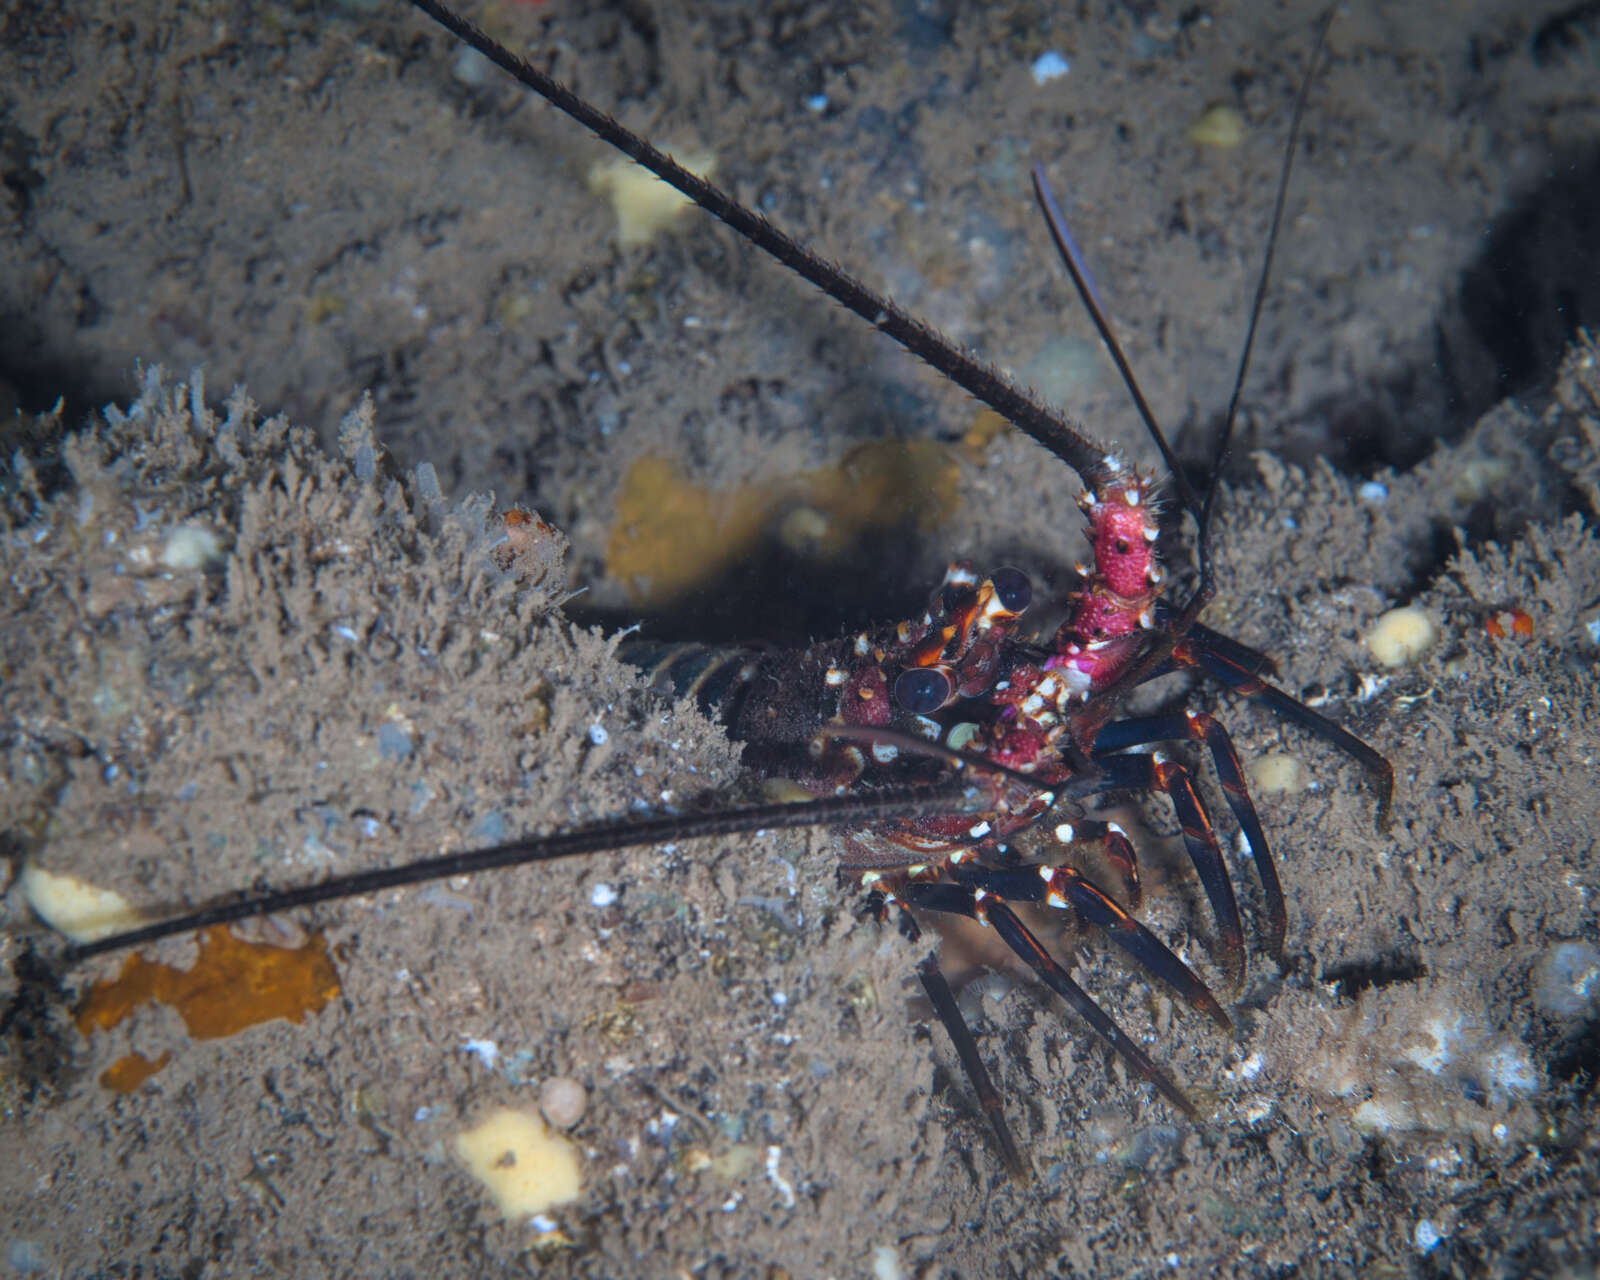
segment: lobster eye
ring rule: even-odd
[[[915,714],[927,714],[938,710],[950,700],[954,692],[953,678],[942,668],[910,668],[901,673],[894,683],[894,698],[901,708]]]
[[[1020,613],[1026,609],[1031,601],[1032,590],[1030,578],[1021,570],[1008,566],[997,569],[990,577],[997,598],[1002,607],[1012,613]]]

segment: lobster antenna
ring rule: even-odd
[[[1096,329],[1148,431],[1160,451],[1181,503],[1196,522],[1199,581],[1195,600],[1181,612],[1192,620],[1195,602],[1204,603],[1212,593],[1209,538],[1210,519],[1222,469],[1229,450],[1238,407],[1269,282],[1305,109],[1337,6],[1330,6],[1321,17],[1308,69],[1297,94],[1262,265],[1258,278],[1240,359],[1210,472],[1212,478],[1202,500],[1180,466],[1140,387],[1095,290],[1086,265],[1039,164],[1032,166],[1032,186],[1059,254]]]
[[[930,813],[969,811],[981,806],[988,797],[969,784],[957,788],[933,786],[904,787],[857,795],[826,797],[806,803],[774,803],[699,814],[677,815],[624,823],[606,823],[512,841],[500,845],[417,860],[410,863],[355,872],[297,888],[261,891],[67,948],[62,957],[67,966],[99,954],[121,950],[200,929],[278,913],[302,907],[455,876],[681,840],[811,826],[865,823],[903,816],[907,811]]]
[[[882,332],[995,411],[1066,463],[1093,490],[1117,474],[1107,451],[1034,396],[979,359],[788,235],[717,187],[680,166],[673,159],[511,51],[463,17],[436,0],[410,0],[415,7],[527,87],[729,226],[738,234]]]
[[[803,803],[782,802],[624,822],[604,822],[569,830],[332,877],[318,883],[282,890],[263,890],[65,949],[65,964],[218,925],[275,914],[301,907],[457,876],[683,840],[825,825],[861,825],[902,817],[909,811],[921,814],[973,812],[992,802],[992,791],[981,787],[976,778],[1017,787],[1041,797],[1051,808],[1061,799],[1078,800],[1092,792],[1094,779],[1088,776],[1051,788],[1005,766],[908,735],[847,725],[826,725],[819,733],[843,741],[886,740],[945,762],[956,775],[977,775],[963,786],[924,785],[890,788],[860,794],[826,796]]]
[[[1033,188],[1060,256],[1079,294],[1080,300],[1095,326],[1104,346],[1111,357],[1140,416],[1160,452],[1181,502],[1198,524],[1201,520],[1203,507],[1200,498],[1178,465],[1176,457],[1150,408],[1099,299],[1086,265],[1045,177],[1042,164],[1034,163],[1031,172]]]
[[[1038,166],[1033,171],[1035,191],[1064,262],[1147,427],[1163,455],[1181,502],[1196,520],[1198,583],[1184,606],[1165,615],[1168,623],[1138,659],[1101,694],[1105,705],[1113,705],[1130,690],[1150,677],[1165,663],[1181,637],[1186,636],[1216,589],[1210,561],[1210,522],[1223,464],[1226,460],[1241,395],[1266,294],[1309,93],[1326,46],[1326,37],[1336,11],[1336,3],[1322,13],[1308,69],[1298,91],[1278,184],[1262,268],[1258,278],[1242,351],[1211,470],[1212,477],[1203,500],[1199,499],[1175,459],[1112,332],[1076,246]]]
[[[1210,523],[1224,465],[1229,452],[1240,398],[1249,367],[1256,333],[1263,308],[1283,219],[1286,200],[1310,91],[1326,48],[1327,36],[1338,6],[1333,4],[1323,11],[1309,63],[1296,98],[1280,173],[1271,222],[1239,363],[1210,470],[1211,477],[1198,518],[1197,561],[1200,577],[1195,597],[1203,604],[1214,590],[1210,562]],[[1183,611],[1189,614],[1194,602]]]

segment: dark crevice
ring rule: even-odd
[[[1554,1078],[1582,1085],[1588,1090],[1593,1090],[1600,1077],[1600,1020],[1593,1020],[1582,1026],[1579,1031],[1565,1042],[1551,1060],[1550,1074]]]
[[[1352,999],[1367,990],[1378,989],[1399,983],[1417,981],[1427,976],[1428,970],[1419,956],[1396,954],[1353,962],[1326,970],[1322,976],[1322,980],[1335,986],[1341,999]]]
[[[1319,456],[1348,474],[1365,474],[1385,466],[1404,470],[1423,460],[1440,442],[1460,439],[1487,412],[1507,397],[1529,397],[1552,385],[1565,352],[1579,328],[1600,322],[1600,149],[1554,156],[1542,181],[1519,197],[1492,225],[1428,337],[1418,341],[1394,368],[1352,391],[1317,402],[1271,446],[1284,460],[1304,466]],[[1230,480],[1253,482],[1248,439],[1241,439],[1227,469]],[[1188,450],[1185,463],[1203,477],[1210,451]],[[1191,438],[1214,441],[1221,422],[1219,416]]]

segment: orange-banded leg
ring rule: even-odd
[[[1190,1118],[1199,1122],[1201,1115],[1176,1083],[1162,1071],[1069,974],[999,896],[971,885],[950,882],[910,881],[896,888],[893,899],[910,908],[968,917],[992,926],[1012,951],[1038,974],[1136,1074],[1148,1081],[1170,1102]]]
[[[1198,624],[1173,648],[1170,665],[1201,670],[1227,686],[1235,694],[1262,703],[1278,715],[1320,737],[1355,760],[1368,773],[1377,797],[1376,821],[1380,830],[1388,827],[1394,783],[1393,767],[1387,759],[1372,747],[1310,707],[1262,679],[1262,672],[1270,669],[1270,661],[1245,646]],[[1157,612],[1157,626],[1171,612],[1162,608]]]
[[[1128,911],[1138,911],[1142,904],[1143,893],[1135,847],[1123,828],[1115,822],[1085,819],[1059,823],[1053,829],[1054,840],[1063,845],[1100,845],[1105,858],[1121,878]]]
[[[1232,1031],[1231,1020],[1203,981],[1154,934],[1080,872],[1070,867],[1033,866],[1009,869],[993,869],[969,863],[951,868],[951,874],[960,885],[1012,902],[1037,903],[1060,909],[1071,908],[1082,922],[1102,930],[1139,966],[1163,981],[1196,1010],[1208,1016],[1225,1031]]]
[[[1164,791],[1173,803],[1187,850],[1217,920],[1219,961],[1231,980],[1241,982],[1246,971],[1242,921],[1233,888],[1215,832],[1186,765],[1160,754],[1095,756],[1095,763],[1103,770],[1097,789],[1101,791]]]
[[[1192,740],[1206,744],[1228,805],[1233,812],[1257,868],[1267,909],[1265,948],[1273,960],[1281,960],[1287,924],[1285,902],[1273,855],[1247,786],[1239,757],[1225,728],[1209,714],[1187,711],[1127,719],[1107,724],[1094,739],[1093,748],[1095,756],[1163,741]]]

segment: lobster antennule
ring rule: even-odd
[[[410,0],[416,8],[524,85],[734,230],[738,234],[863,319],[995,411],[1066,463],[1094,490],[1112,478],[1114,458],[1102,447],[1031,393],[1015,384],[996,368],[974,357],[882,295],[797,241],[711,183],[680,166],[672,158],[511,51],[461,15],[435,0]]]

